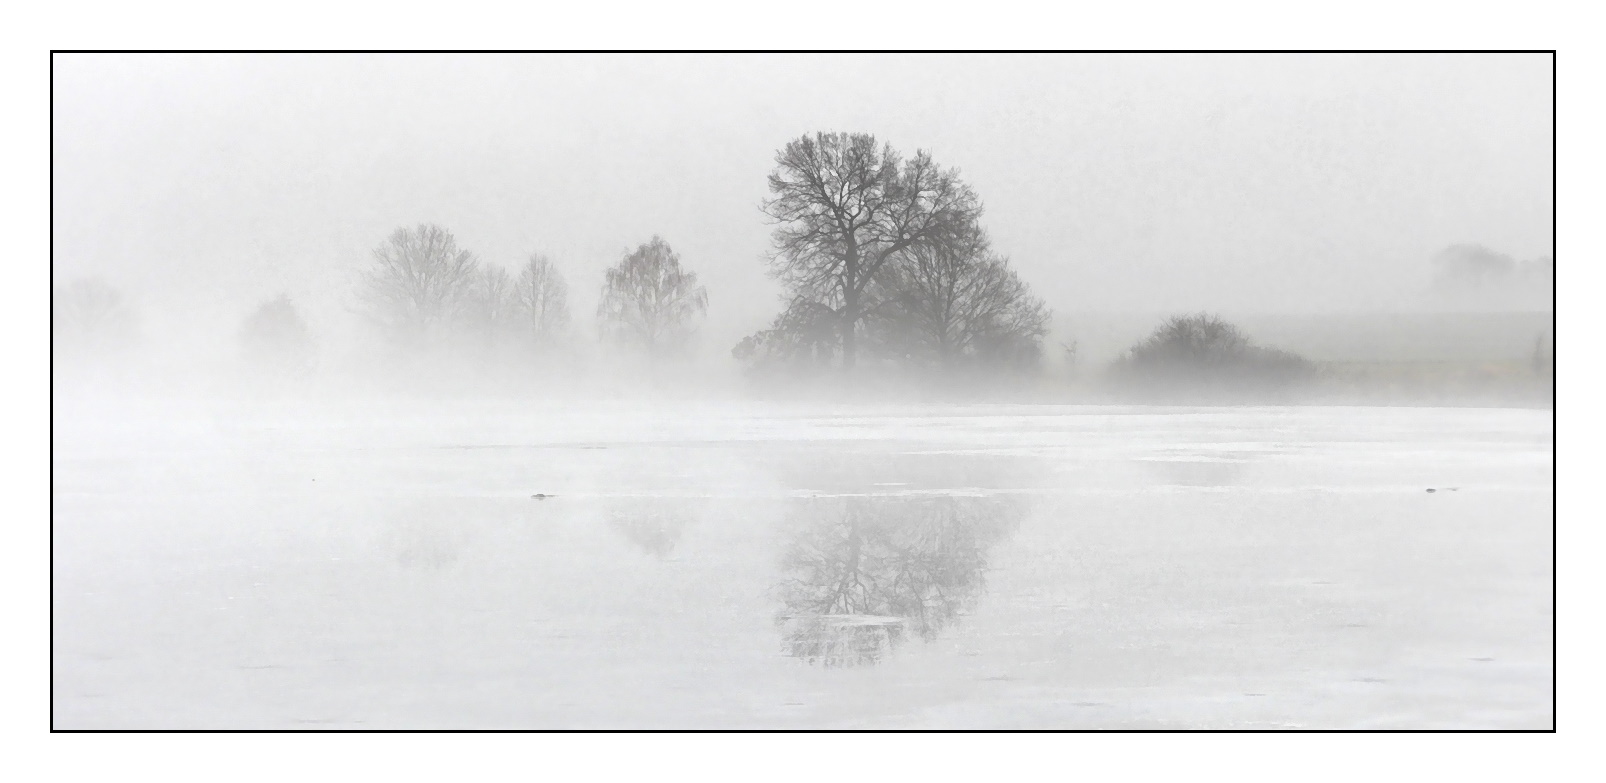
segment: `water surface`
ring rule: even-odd
[[[58,410],[53,457],[53,727],[69,728],[1551,728],[1552,703],[1552,414],[1546,410],[1307,408],[1190,409],[1027,406],[820,407],[415,402],[305,410],[279,405]]]

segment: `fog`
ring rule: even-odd
[[[1548,728],[1553,727],[1554,58],[1532,55],[54,55],[52,98],[52,728],[62,729]]]
[[[357,329],[349,312],[353,280],[392,229],[438,223],[483,261],[512,267],[534,252],[546,253],[571,285],[575,314],[592,312],[604,268],[653,235],[663,236],[704,280],[711,301],[700,347],[713,360],[780,311],[785,293],[764,271],[772,228],[759,210],[777,151],[791,139],[818,131],[868,132],[906,154],[925,148],[976,190],[992,240],[1055,314],[1055,339],[1075,336],[1068,324],[1092,314],[1410,312],[1441,306],[1432,293],[1434,255],[1455,244],[1479,244],[1522,261],[1552,255],[1552,77],[1549,57],[1516,55],[607,56],[71,55],[53,59],[53,281],[98,276],[127,291],[150,343],[192,356],[233,350],[227,338],[251,307],[279,293],[289,293],[321,340],[345,344]],[[1543,293],[1519,309],[1545,308]]]

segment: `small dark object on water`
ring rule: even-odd
[[[1427,491],[1425,492],[1432,493],[1436,492],[1436,489],[1433,488],[1429,488],[1425,490]]]
[[[555,497],[555,495],[549,495],[542,493],[538,493],[531,496],[532,499],[543,500],[551,497]]]

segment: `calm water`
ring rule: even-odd
[[[410,404],[300,410],[295,407],[60,409],[53,458],[53,727],[58,728],[835,728],[1548,727],[1552,726],[1552,413],[1526,410],[1333,408],[1172,409],[1009,406],[846,407]]]

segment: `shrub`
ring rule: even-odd
[[[1257,345],[1236,326],[1212,315],[1202,313],[1171,317],[1144,340],[1131,348],[1112,368],[1113,377],[1129,386],[1191,393],[1210,392],[1231,393],[1260,392],[1289,389],[1312,376],[1315,369],[1309,361],[1288,351]]]

